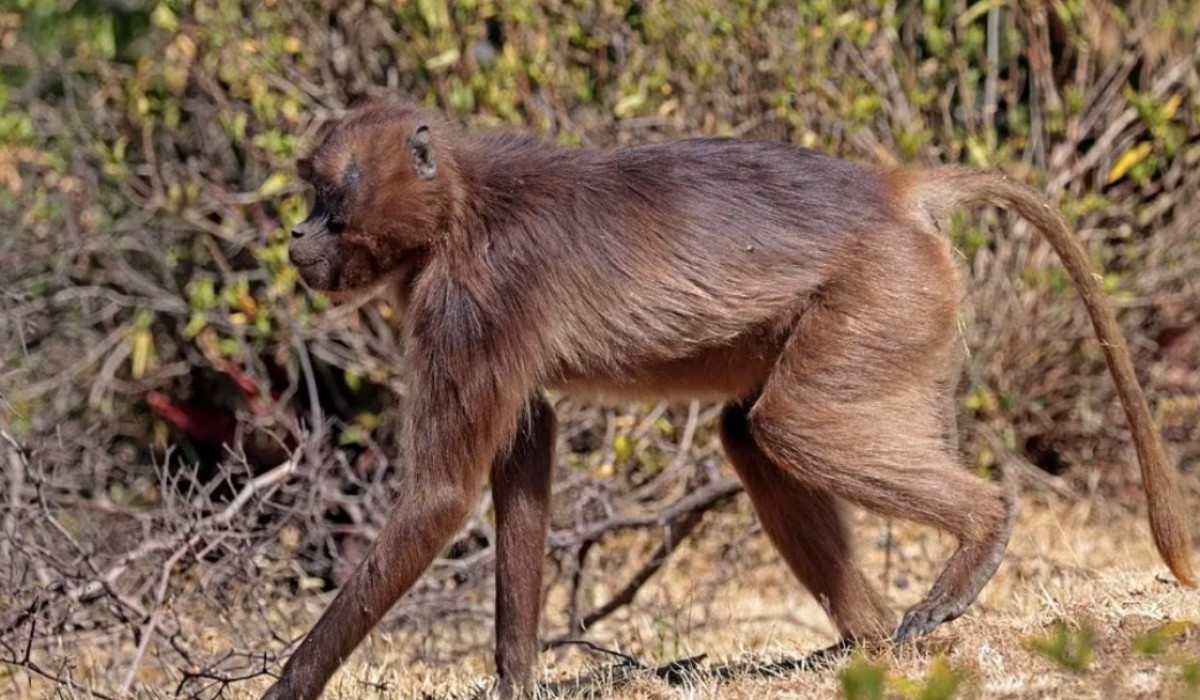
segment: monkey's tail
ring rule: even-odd
[[[1152,418],[1146,398],[1136,378],[1131,357],[1114,312],[1080,242],[1070,231],[1062,215],[1043,195],[997,171],[947,166],[915,173],[912,202],[940,223],[953,208],[963,205],[988,204],[1010,209],[1033,224],[1054,249],[1072,280],[1087,309],[1100,342],[1131,428],[1147,498],[1150,526],[1159,553],[1176,578],[1187,587],[1195,587],[1197,582],[1192,566],[1189,535],[1174,477]]]

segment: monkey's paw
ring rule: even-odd
[[[931,631],[944,622],[948,622],[960,617],[967,607],[962,601],[941,596],[930,596],[916,604],[906,612],[900,625],[893,636],[893,641],[898,644],[904,643],[916,637],[921,636]]]

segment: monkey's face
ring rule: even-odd
[[[368,287],[420,257],[439,232],[448,203],[447,188],[434,157],[431,130],[423,124],[411,125],[412,114],[382,115],[364,109],[333,130],[309,158],[302,159],[298,165],[299,174],[314,188],[314,200],[307,218],[293,230],[289,256],[304,282],[315,291],[350,292]]]
[[[364,258],[364,251],[346,242],[348,227],[347,201],[344,193],[319,187],[315,192],[314,202],[307,218],[292,231],[293,240],[290,246],[289,257],[298,270],[301,277],[308,286],[317,291],[341,291],[350,286],[358,286],[355,276],[359,276],[370,261]],[[357,275],[346,276],[347,271],[357,271]],[[360,280],[365,284],[371,280]]]

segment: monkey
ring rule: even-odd
[[[815,596],[845,643],[907,642],[966,612],[1002,561],[1015,520],[1015,500],[1002,482],[970,474],[947,439],[945,401],[960,368],[959,315],[964,277],[945,228],[956,207],[994,204],[1026,218],[1054,248],[1092,320],[1133,433],[1156,549],[1181,584],[1195,586],[1189,537],[1173,475],[1118,324],[1082,246],[1047,198],[998,171],[953,165],[924,168],[861,164],[788,144],[737,138],[694,138],[615,148],[565,148],[512,129],[467,130],[438,111],[394,98],[357,107],[328,130],[296,168],[315,193],[309,216],[293,230],[289,256],[307,287],[336,296],[381,288],[404,302],[399,318],[407,403],[401,431],[404,488],[370,551],[289,659],[265,699],[316,699],[335,670],[461,527],[490,477],[497,517],[495,664],[500,697],[519,697],[532,689],[556,429],[547,391],[602,398],[722,401],[719,438],[774,546],[801,584]],[[855,562],[841,508],[846,504],[944,530],[959,541],[929,590],[898,622]]]

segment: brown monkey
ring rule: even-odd
[[[953,206],[987,203],[1010,208],[1032,222],[1058,252],[1092,318],[1133,430],[1157,548],[1179,581],[1193,585],[1188,536],[1166,459],[1114,316],[1080,246],[1044,198],[998,173],[951,167],[922,171],[871,168],[786,145],[731,139],[700,139],[612,150],[564,150],[512,132],[464,133],[429,111],[392,101],[365,106],[337,125],[299,167],[317,193],[311,216],[295,230],[290,256],[309,287],[339,293],[386,284],[404,303],[404,352],[410,391],[402,448],[407,482],[394,511],[365,559],[291,658],[268,698],[314,698],[361,639],[417,578],[465,520],[490,469],[498,515],[496,660],[502,695],[527,688],[534,665],[555,425],[545,388],[623,397],[699,397],[726,401],[721,438],[772,540],[801,582],[820,599],[844,638],[907,640],[963,613],[992,575],[1006,548],[1015,509],[1004,488],[962,470],[946,437],[945,398],[957,365],[960,276],[941,223]],[[961,543],[928,593],[897,625],[855,563],[835,498],[943,529]]]

